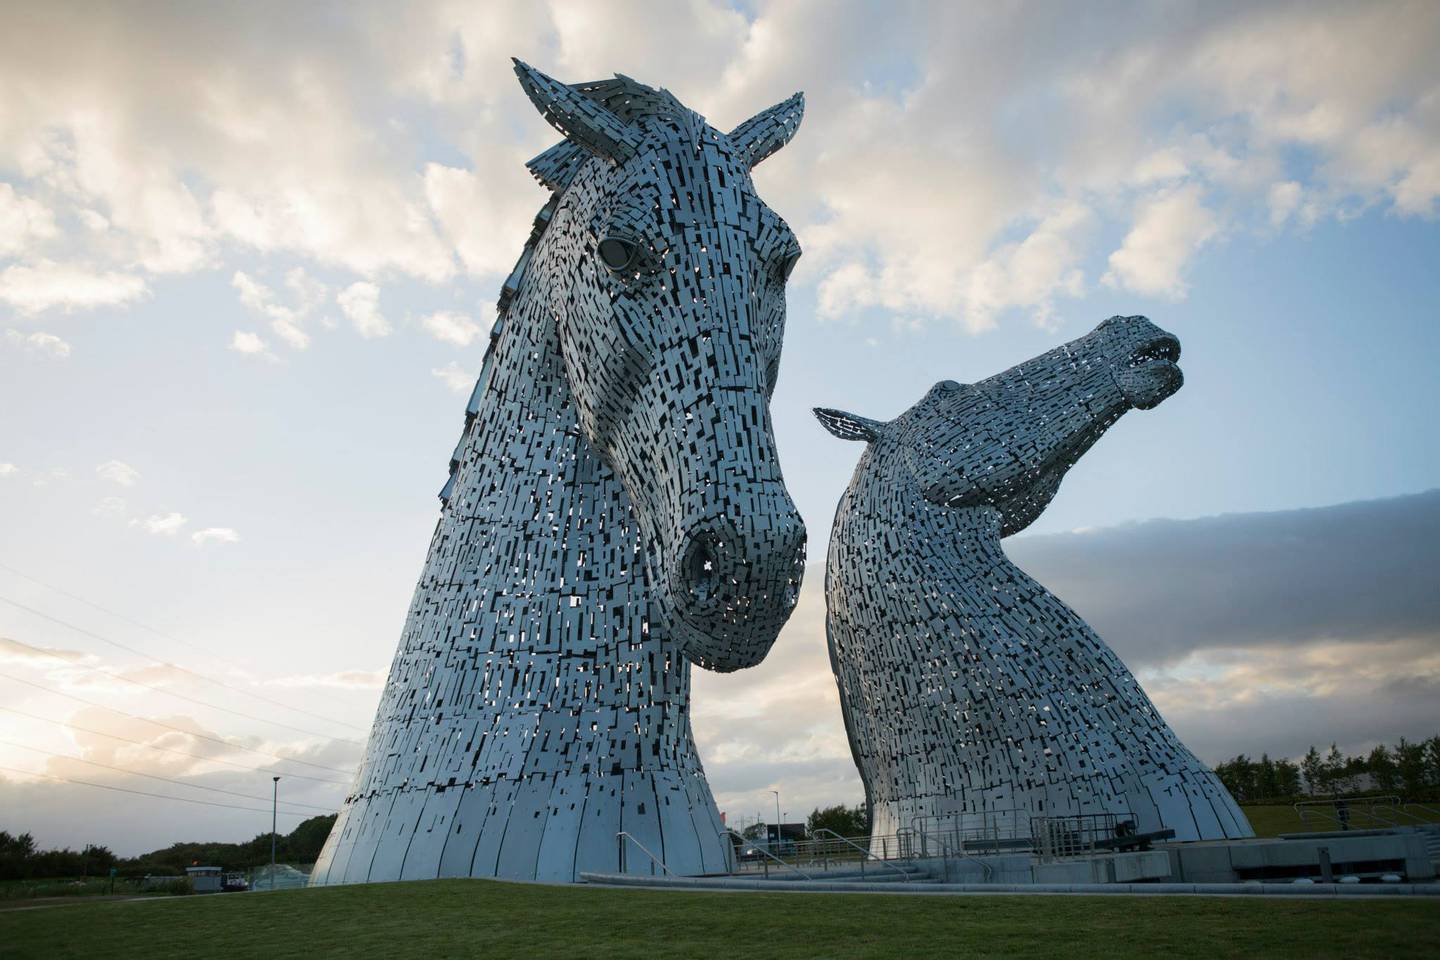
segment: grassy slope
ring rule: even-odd
[[[1305,821],[1301,821],[1297,812],[1292,805],[1247,805],[1242,808],[1259,837],[1273,837],[1281,834],[1323,831],[1338,829],[1333,822],[1315,815]],[[1421,819],[1432,820],[1440,819],[1433,812],[1438,804],[1412,805],[1403,808],[1409,813]],[[1351,822],[1354,829],[1372,828],[1380,825],[1357,813]]]
[[[302,958],[422,958],[485,957],[644,958],[897,958],[1062,955],[1068,960],[1129,954],[1167,958],[1433,956],[1440,945],[1440,907],[1433,901],[1304,901],[1254,898],[952,897],[646,891],[524,885],[460,880],[91,904],[0,914],[0,958],[144,957]]]

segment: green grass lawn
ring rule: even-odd
[[[1440,904],[1433,900],[1337,901],[1248,898],[940,896],[691,892],[544,886],[458,880],[100,903],[0,913],[0,958],[264,958],[366,958],[444,960],[463,957],[669,960],[673,958],[888,958],[1062,956],[1067,960],[1125,955],[1152,957],[1434,957],[1440,949]]]
[[[1251,823],[1258,837],[1272,837],[1287,833],[1322,832],[1337,829],[1335,822],[1314,814],[1303,822],[1292,805],[1246,805],[1241,807]],[[1440,822],[1440,816],[1433,811],[1440,808],[1440,804],[1417,805],[1408,803],[1403,809],[1408,813],[1425,821]],[[1382,825],[1356,812],[1352,819],[1352,829],[1374,828]]]

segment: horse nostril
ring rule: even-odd
[[[690,547],[683,565],[686,579],[686,585],[692,600],[700,605],[706,603],[717,593],[720,583],[720,577],[716,545],[707,537],[700,537],[695,540]]]

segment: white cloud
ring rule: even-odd
[[[8,477],[13,476],[19,473],[19,469],[15,464],[7,462],[0,462],[0,477]]]
[[[127,487],[134,486],[141,476],[140,472],[133,467],[119,460],[109,460],[97,466],[96,471],[98,476],[103,479]]]
[[[1037,224],[1022,241],[1003,246],[974,268],[969,277],[965,297],[964,323],[974,333],[994,326],[1000,313],[1012,307],[1029,308],[1036,323],[1050,324],[1054,310],[1054,299],[1058,294],[1076,298],[1084,294],[1084,280],[1080,266],[1083,250],[1080,242],[1093,220],[1092,212],[1082,204],[1066,200]]]
[[[52,467],[32,477],[32,485],[38,488],[44,488],[54,484],[64,483],[70,479],[70,472],[64,467]]]
[[[141,524],[148,533],[160,535],[174,535],[188,522],[187,518],[177,512],[152,515]]]
[[[1273,184],[1268,191],[1267,200],[1271,225],[1277,227],[1283,226],[1294,214],[1299,207],[1303,192],[1301,185],[1293,180]]]
[[[72,351],[71,344],[59,337],[49,333],[37,331],[26,334],[14,329],[7,329],[4,333],[5,342],[14,347],[58,359],[68,358]]]
[[[391,325],[379,311],[378,304],[380,290],[375,284],[359,280],[343,290],[335,297],[342,312],[352,323],[360,335],[367,339],[388,336],[392,331]]]
[[[350,670],[321,675],[299,675],[280,677],[268,682],[275,686],[297,688],[329,688],[349,690],[382,690],[389,670],[381,669],[372,671]]]
[[[425,316],[421,322],[425,330],[438,340],[464,347],[469,345],[487,332],[487,328],[462,314],[446,311],[440,311]]]
[[[1440,189],[1440,137],[1432,75],[1440,12],[1430,4],[1192,6],[1165,18],[1061,13],[1025,2],[960,9],[901,4],[878,20],[862,2],[762,3],[744,11],[706,0],[645,10],[646,30],[572,2],[497,1],[480,7],[421,3],[400,23],[373,6],[351,6],[343,18],[277,27],[249,7],[218,17],[182,5],[136,15],[51,4],[0,43],[0,166],[19,178],[0,186],[0,241],[32,271],[67,247],[66,267],[90,283],[41,286],[23,271],[0,281],[0,298],[25,311],[132,301],[145,293],[139,270],[167,273],[223,262],[237,248],[340,267],[367,278],[399,274],[439,283],[457,271],[488,279],[508,272],[544,194],[528,182],[520,161],[552,138],[516,90],[507,57],[512,50],[548,50],[546,67],[564,80],[621,70],[669,87],[724,129],[802,86],[809,91],[809,115],[797,141],[757,171],[763,196],[795,222],[808,251],[794,282],[817,284],[826,317],[880,310],[986,328],[1019,311],[1045,323],[1054,305],[1083,287],[1095,232],[1042,229],[1056,211],[1081,206],[1135,235],[1153,191],[1193,183],[1228,215],[1225,229],[1303,224],[1340,211],[1378,207],[1406,216],[1432,216]],[[260,308],[277,341],[298,349],[310,341],[303,296],[282,303],[271,294]],[[1184,276],[1142,251],[1139,264],[1110,264],[1111,281],[1177,295]],[[387,330],[374,310],[362,330]]]
[[[211,542],[218,543],[234,543],[240,540],[238,533],[233,528],[215,527],[208,527],[192,533],[191,538],[195,544],[200,545]]]
[[[54,237],[57,232],[52,212],[43,204],[32,198],[18,195],[11,184],[0,181],[0,256],[9,257],[25,253],[34,242]]]
[[[432,163],[427,165],[424,176],[424,191],[430,209],[467,270],[474,275],[506,274],[512,268],[525,240],[538,205],[536,195],[524,167],[525,155],[518,151],[488,151],[475,157],[479,168],[469,171]]]
[[[255,332],[235,330],[228,349],[247,355],[268,355],[268,349],[264,340]]]
[[[1138,206],[1134,224],[1119,248],[1109,256],[1110,271],[1102,278],[1107,285],[1123,287],[1140,294],[1178,299],[1183,298],[1188,290],[1182,275],[1191,256],[1218,233],[1219,225],[1213,212],[1204,205],[1202,188],[1195,183],[1146,199]]]
[[[237,291],[243,305],[269,319],[272,332],[293,349],[302,350],[309,346],[311,337],[301,326],[301,322],[315,305],[324,298],[325,286],[308,277],[303,268],[294,268],[287,273],[286,284],[297,298],[297,306],[290,307],[277,302],[271,289],[240,270],[232,275],[232,285]]]
[[[477,375],[463,368],[456,362],[452,361],[441,368],[432,369],[431,374],[442,381],[449,389],[458,394],[469,394],[473,389]]]
[[[38,260],[31,264],[14,264],[0,271],[0,301],[7,303],[19,312],[28,314],[56,308],[68,311],[126,304],[143,297],[149,290],[144,278],[116,271],[97,271],[74,265],[58,263],[50,260]]]
[[[120,519],[124,518],[127,512],[127,504],[124,499],[116,496],[106,496],[91,511],[94,515],[103,517]]]

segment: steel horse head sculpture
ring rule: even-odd
[[[723,134],[669,94],[625,78],[567,86],[517,61],[515,69],[526,95],[566,139],[528,164],[552,193],[501,296],[500,312],[442,498],[443,506],[356,782],[319,860],[312,883],[335,883],[443,876],[489,876],[570,882],[584,871],[657,871],[640,845],[680,875],[725,869],[729,847],[692,740],[689,713],[690,664],[727,672],[760,663],[795,605],[804,559],[804,526],[785,488],[768,413],[784,335],[786,281],[799,252],[793,233],[756,195],[749,171],[794,136],[804,108],[799,94]]]
[[[815,411],[832,434],[868,444],[837,512],[826,568],[827,637],[850,743],[870,801],[874,839],[898,833],[962,835],[973,827],[1031,836],[1032,818],[1083,817],[1060,828],[1130,821],[1143,832],[1173,829],[1180,840],[1252,836],[1248,821],[1220,782],[1179,740],[1121,661],[1082,619],[1007,559],[1000,540],[1033,523],[1053,498],[1064,475],[1116,420],[1131,408],[1150,409],[1180,389],[1179,341],[1142,317],[1114,317],[1087,335],[977,384],[942,381],[900,417],[886,424],[834,410]]]

